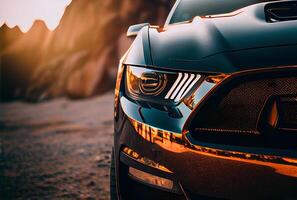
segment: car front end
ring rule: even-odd
[[[260,3],[249,7],[245,10],[231,15],[194,19],[186,23],[170,25],[166,27],[143,27],[130,48],[120,61],[115,92],[115,107],[114,114],[115,124],[113,158],[115,169],[116,199],[207,199],[211,198],[228,199],[297,199],[297,60],[296,55],[297,49],[296,20],[277,23],[267,21],[267,9],[279,4]],[[236,23],[246,17],[250,16],[250,22],[245,26]],[[238,29],[236,34],[225,25],[231,23]],[[283,33],[285,37],[280,37],[278,33]],[[196,25],[200,32],[196,32]],[[259,22],[262,16],[263,22]],[[252,39],[245,41],[247,37]],[[254,29],[261,31],[250,31]]]

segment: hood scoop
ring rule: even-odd
[[[267,4],[265,7],[266,20],[271,23],[284,21],[297,20],[297,1],[288,1],[286,2],[282,2]]]

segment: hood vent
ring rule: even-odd
[[[288,1],[286,2],[282,2],[267,4],[265,8],[266,17],[267,21],[271,23],[285,21],[293,20],[297,20],[297,1]]]

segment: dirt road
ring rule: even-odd
[[[71,101],[64,99],[60,99],[38,104],[28,104],[19,102],[0,105],[0,199],[109,199],[109,168],[113,134],[113,95],[110,93],[103,96],[87,100],[79,101]]]

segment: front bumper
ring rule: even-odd
[[[192,199],[203,198],[242,199],[297,199],[297,152],[294,150],[281,150],[248,146],[243,147],[227,145],[207,143],[199,141],[186,132],[182,133],[183,127],[192,111],[183,101],[177,108],[180,112],[182,117],[172,117],[167,113],[158,109],[153,107],[147,108],[127,98],[120,92],[115,123],[115,134],[116,166],[118,177],[118,192],[123,199],[144,199],[143,197],[148,195],[144,192],[137,192],[137,187],[131,186],[135,184],[129,177],[128,173],[129,166],[156,176],[167,178],[173,181],[178,185],[178,192],[163,191],[152,187],[146,187],[145,191],[152,195],[152,193],[156,194],[156,198],[161,199],[162,195],[171,199]],[[130,158],[122,151],[126,146],[136,152],[143,157],[164,167],[173,173],[168,173]],[[213,90],[214,84],[203,82],[197,90],[193,99],[195,104],[201,101],[209,91]]]
[[[199,144],[188,145],[188,143],[182,143],[182,138],[177,138],[173,141],[173,136],[157,135],[163,139],[156,140],[142,129],[145,125],[130,119],[123,113],[123,122],[122,129],[118,136],[119,142],[117,146],[118,163],[123,163],[118,165],[118,173],[127,173],[127,171],[123,172],[120,171],[120,165],[131,166],[158,176],[171,179],[180,184],[183,197],[190,199],[194,196],[200,197],[202,196],[229,199],[264,199],[268,198],[287,199],[297,198],[297,164],[295,160],[283,158],[280,156],[271,156],[264,154],[262,149],[248,149],[254,153],[245,153],[247,149],[244,150],[245,152],[225,150],[212,147],[203,146]],[[140,163],[138,163],[126,157],[123,159],[122,147],[129,147],[143,156],[151,160],[164,166],[174,173],[168,174]],[[141,125],[141,129],[136,130],[134,125],[137,123]],[[119,182],[126,180],[120,178],[124,175],[120,175]],[[122,187],[119,191],[122,192]]]

